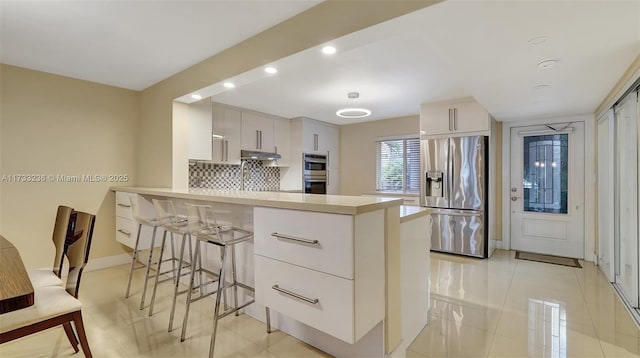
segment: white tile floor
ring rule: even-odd
[[[430,323],[409,347],[406,357],[619,357],[640,356],[640,333],[601,273],[591,263],[583,263],[583,269],[516,260],[512,252],[498,251],[490,260],[479,260],[432,253],[431,279],[432,303]],[[179,343],[180,328],[167,332],[168,317],[172,292],[169,284],[160,285],[155,316],[148,318],[147,310],[139,311],[139,290],[129,299],[123,299],[128,266],[84,273],[80,295],[88,338],[95,357],[202,357],[207,356],[213,312],[210,300],[197,301],[192,307],[186,341]],[[328,355],[279,331],[268,335],[264,324],[244,315],[239,317],[228,316],[222,320],[217,341],[216,357],[324,357]],[[74,356],[62,329],[53,330],[5,344],[0,346],[0,357],[59,357]],[[140,288],[141,271],[137,271],[133,287]],[[176,317],[182,317],[182,311],[178,310]]]
[[[593,264],[581,262],[583,269],[520,260],[516,260],[512,251],[498,251],[490,260],[480,260],[433,253],[431,271],[431,305],[429,324],[410,346],[407,357],[639,357],[640,349],[640,333],[606,279]]]

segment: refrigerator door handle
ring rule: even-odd
[[[482,215],[483,211],[458,210],[454,209],[447,209],[429,208],[431,214],[437,214],[455,216],[466,216],[470,217],[473,216],[477,217]]]

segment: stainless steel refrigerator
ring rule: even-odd
[[[431,250],[477,257],[488,257],[488,207],[487,203],[488,173],[488,136],[469,136],[465,137],[427,139],[421,140],[421,167],[423,175],[421,181],[421,205],[432,209]]]

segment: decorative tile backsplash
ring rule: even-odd
[[[189,186],[197,188],[233,189],[240,190],[240,165],[226,165],[189,161]],[[264,161],[252,160],[247,160],[246,167],[245,190],[264,191],[275,191],[279,190],[280,184],[280,168],[274,167],[263,166]]]

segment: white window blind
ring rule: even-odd
[[[376,190],[381,191],[419,192],[420,186],[420,142],[419,138],[411,138],[407,139],[398,139],[384,140],[376,142],[376,181],[377,185]]]

